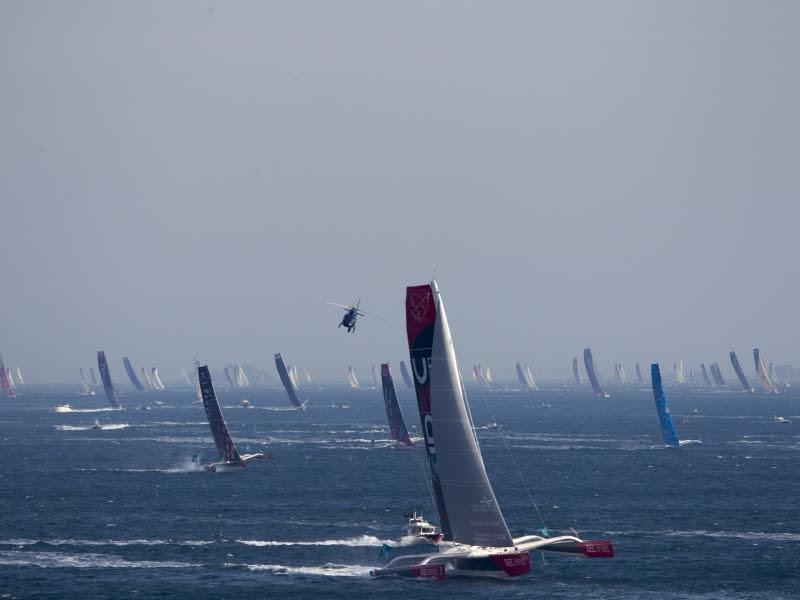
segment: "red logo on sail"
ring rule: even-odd
[[[408,314],[410,314],[415,321],[422,322],[427,313],[430,299],[430,291],[422,295],[409,292],[407,300]]]

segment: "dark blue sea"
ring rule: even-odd
[[[274,459],[250,463],[243,472],[212,474],[195,467],[193,453],[208,461],[216,458],[210,432],[193,390],[124,394],[125,411],[80,412],[105,407],[104,397],[85,398],[68,389],[36,387],[24,389],[17,400],[0,399],[0,597],[5,598],[564,598],[796,598],[800,596],[800,389],[776,397],[719,391],[667,389],[680,438],[702,441],[673,451],[662,448],[653,400],[649,389],[615,390],[611,398],[599,400],[586,391],[554,389],[525,393],[513,390],[471,391],[470,402],[487,469],[513,535],[536,532],[543,525],[524,488],[528,483],[550,534],[577,532],[584,538],[612,538],[618,555],[612,560],[533,556],[533,575],[513,581],[452,579],[442,582],[370,578],[369,570],[384,563],[378,552],[387,543],[395,554],[421,549],[397,544],[405,529],[404,511],[415,507],[434,520],[422,475],[419,450],[387,450],[385,415],[377,390],[312,389],[307,413],[290,412],[280,390],[220,391],[222,409],[240,450],[270,452]],[[411,391],[399,389],[408,424],[419,424]],[[77,412],[55,414],[53,406],[69,401]],[[504,430],[482,428],[493,416]],[[794,422],[775,424],[775,414]],[[89,429],[97,417],[104,428]],[[255,407],[240,407],[245,396]]]

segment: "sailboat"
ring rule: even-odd
[[[16,391],[14,388],[13,381],[9,375],[9,371],[5,368],[2,356],[0,353],[0,383],[6,396],[11,399],[16,398]]]
[[[407,387],[414,390],[414,385],[405,362],[406,361],[400,360],[400,367],[401,375]]]
[[[743,387],[744,391],[752,393],[755,389],[751,386],[744,373],[735,351],[731,351],[729,354],[730,359],[735,372],[740,382]]]
[[[390,435],[396,446],[405,447],[413,447],[414,443],[409,435],[397,397],[389,364],[384,362],[381,366],[381,378],[384,402],[390,430]]]
[[[352,366],[348,366],[346,381],[351,388],[356,389],[360,387]]]
[[[640,367],[640,363],[637,361],[635,364],[635,371],[637,379],[637,383],[642,384],[642,385],[646,384],[646,380],[644,378]]]
[[[123,361],[124,367],[129,378],[131,382],[134,386],[137,391],[144,391],[145,388],[136,375],[136,374],[130,360],[129,360],[128,356],[123,356]]]
[[[143,382],[144,380],[145,387],[149,390],[155,390],[156,388],[154,383],[151,378],[149,373],[145,367],[141,367],[141,373]]]
[[[245,467],[245,463],[252,459],[265,459],[264,453],[246,454],[242,455],[238,451],[232,439],[220,409],[213,386],[210,374],[207,366],[199,366],[198,371],[198,379],[202,395],[204,408],[208,419],[214,441],[220,457],[220,462],[208,464],[205,468],[211,472],[237,470]]]
[[[89,368],[89,372],[91,379],[93,388],[94,387],[98,387],[99,385],[93,366]]]
[[[581,385],[582,381],[579,369],[578,358],[574,356],[572,364],[573,377],[575,385]]]
[[[95,395],[95,391],[90,386],[84,370],[83,368],[80,368],[80,375],[81,383],[83,390],[83,394],[88,396]]]
[[[591,349],[588,346],[584,351],[583,355],[584,359],[584,365],[595,395],[599,397],[608,398],[609,396],[602,387],[596,367],[592,355]]]
[[[241,365],[237,365],[236,372],[235,380],[238,387],[248,387],[250,384],[249,380],[246,376],[244,371]]]
[[[719,363],[715,362],[710,365],[710,369],[712,376],[717,384],[718,385],[724,387],[727,385],[726,382],[721,373]]]
[[[165,386],[162,382],[160,378],[159,372],[157,367],[153,367],[151,370],[152,376],[152,382],[155,389],[161,391],[165,390]]]
[[[15,370],[16,370],[16,374],[18,383],[21,385],[25,385],[24,379],[21,372],[21,369],[18,365]]]
[[[666,446],[673,448],[679,448],[680,444],[676,432],[667,404],[667,400],[664,391],[659,366],[657,363],[651,364],[651,380],[655,403],[661,427],[662,437]]]
[[[753,352],[757,375],[759,376],[762,386],[767,393],[776,394],[780,392],[773,382],[768,371],[763,358],[758,348],[754,348]]]
[[[301,411],[305,410],[308,400],[301,402],[298,396],[298,387],[295,380],[292,377],[280,353],[275,353],[274,358],[277,371],[291,403],[294,407]]]
[[[187,372],[183,369],[181,369],[181,373],[184,378],[185,381],[188,386],[193,386],[193,383],[190,377]]]
[[[371,373],[374,385],[377,387],[381,385],[381,379],[378,374],[377,369],[375,365],[371,365]]]
[[[532,375],[529,365],[526,364],[524,368],[522,366],[520,362],[517,362],[515,366],[518,379],[524,388],[530,390],[538,390]]]
[[[108,364],[104,351],[98,351],[98,366],[101,378],[106,394],[108,400],[111,407],[116,409],[121,408],[118,395],[111,380]]]
[[[710,378],[709,378],[707,369],[705,363],[701,363],[701,374],[703,378],[704,383],[707,387],[711,387],[712,385]]]
[[[573,536],[545,537],[530,535],[512,538],[488,478],[466,399],[466,394],[456,359],[447,319],[437,284],[433,283],[407,288],[406,305],[406,321],[411,363],[421,420],[432,488],[444,539],[437,552],[399,556],[389,561],[384,567],[370,572],[375,576],[397,576],[440,580],[454,575],[508,578],[528,575],[531,570],[530,551],[551,551],[591,557],[610,557],[614,555],[612,542],[606,541],[585,541]]]

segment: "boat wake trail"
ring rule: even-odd
[[[334,577],[368,577],[370,572],[375,567],[360,565],[346,565],[331,563],[327,563],[321,566],[291,566],[272,564],[239,564],[227,563],[223,566],[230,568],[245,568],[250,571],[264,571],[273,573],[279,575],[304,575]]]
[[[397,543],[392,540],[382,540],[374,536],[366,535],[345,539],[313,541],[288,541],[266,540],[234,540],[238,543],[250,546],[260,547],[271,546],[349,546],[353,547],[362,546],[370,546],[379,547],[383,545],[394,545]]]
[[[87,431],[95,429],[106,430],[116,430],[129,428],[131,426],[126,423],[121,423],[119,424],[101,424],[99,428],[92,425],[83,425],[79,426],[65,425],[57,425],[53,427],[59,431]]]
[[[90,553],[80,554],[73,554],[58,552],[35,552],[12,550],[14,551],[0,551],[0,565],[11,566],[32,566],[42,568],[176,568],[194,568],[203,566],[199,564],[171,561],[131,561],[112,555]]]
[[[53,409],[57,412],[62,413],[96,413],[103,412],[118,411],[122,409],[109,407],[88,409],[78,409],[64,406],[60,406]]]

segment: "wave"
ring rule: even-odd
[[[306,575],[336,577],[366,577],[374,567],[361,565],[346,565],[331,563],[327,563],[321,566],[291,566],[272,564],[241,564],[226,563],[222,566],[232,568],[243,567],[251,571],[265,571],[280,575]]]
[[[57,425],[53,427],[59,431],[86,431],[99,429],[94,425],[83,425],[79,426],[67,425]],[[125,422],[120,424],[101,424],[99,428],[101,430],[116,430],[129,428],[131,426]]]
[[[114,408],[110,407],[98,408],[89,409],[89,408],[82,409],[78,409],[67,406],[58,406],[54,407],[54,411],[60,413],[94,413],[116,411],[123,410],[120,408]]]
[[[168,545],[191,546],[201,546],[215,543],[215,541],[209,540],[185,540],[183,541],[152,539],[112,540],[114,539],[100,540],[72,539],[50,539],[44,540],[19,538],[13,538],[9,539],[0,539],[0,546],[27,546],[39,544],[49,546],[65,546],[88,547],[111,546],[123,547],[130,546],[149,546]]]
[[[200,564],[171,561],[135,561],[124,559],[118,556],[92,553],[78,554],[71,554],[59,552],[36,552],[13,550],[9,551],[0,551],[0,565],[11,566],[32,566],[42,568],[190,568],[202,567]]]
[[[390,540],[382,540],[374,536],[368,535],[364,535],[356,537],[341,539],[314,541],[287,541],[265,540],[234,540],[238,543],[250,546],[262,547],[269,546],[349,546],[353,547],[362,546],[372,546],[379,547],[383,545],[395,545],[397,542]]]

